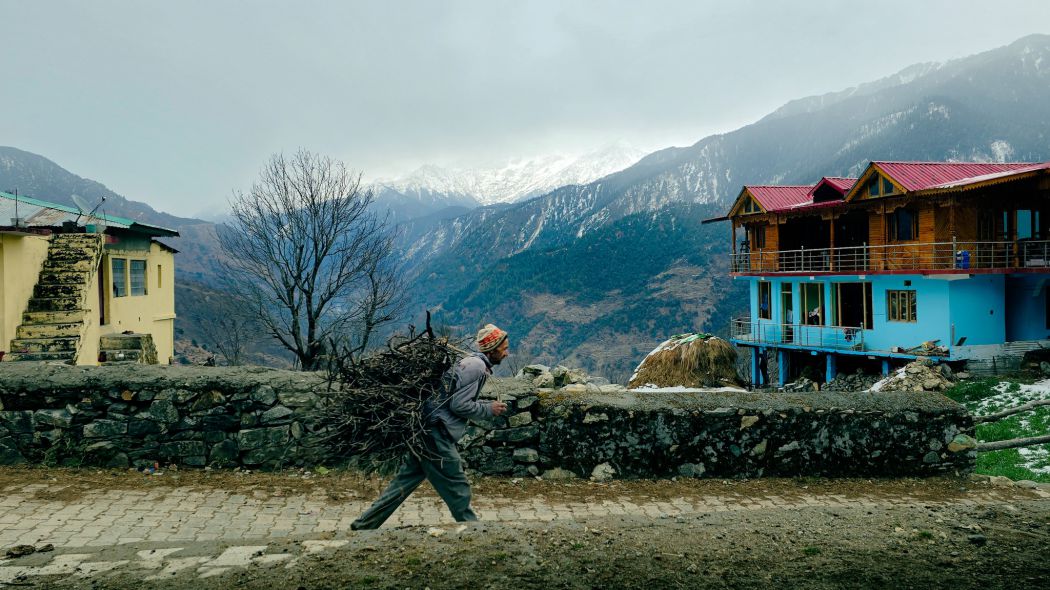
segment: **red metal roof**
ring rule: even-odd
[[[844,194],[850,190],[857,181],[857,178],[839,177],[824,177],[821,182],[825,182],[828,184],[833,186]]]
[[[939,184],[929,188],[943,189],[944,188],[961,188],[971,184],[975,184],[983,182],[1005,179],[1015,175],[1046,170],[1050,170],[1050,162],[1045,162],[1020,168],[1013,169],[1006,171],[987,174]]]
[[[810,192],[815,185],[793,186],[778,186],[749,185],[744,186],[767,212],[775,212],[793,208],[793,207],[811,202]]]
[[[1032,163],[958,163],[936,162],[885,162],[877,161],[871,163],[877,166],[909,192],[922,190],[978,177],[1006,172],[1013,172],[1037,165]]]

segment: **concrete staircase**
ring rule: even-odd
[[[54,234],[48,252],[21,324],[18,328],[5,361],[25,361],[54,360],[75,363],[86,324],[85,320],[88,297],[96,296],[88,290],[102,254],[102,236],[98,234]]]
[[[102,365],[137,364],[157,364],[157,353],[151,334],[114,334],[100,337],[100,352],[99,357]]]

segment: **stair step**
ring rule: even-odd
[[[27,310],[30,312],[41,312],[64,311],[82,310],[82,297],[41,298],[33,298],[29,301]]]
[[[104,358],[107,363],[130,362],[139,363],[143,356],[143,351],[140,349],[105,349],[100,351],[100,358]]]
[[[83,259],[74,261],[58,260],[53,260],[48,257],[41,268],[45,271],[55,271],[59,272],[74,271],[83,271],[90,272],[94,270],[97,265],[97,260],[93,258],[91,259]]]
[[[105,335],[100,337],[100,342],[99,346],[100,350],[124,351],[129,350],[141,350],[143,338],[149,336],[140,334],[119,334],[115,335]]]
[[[93,251],[86,251],[82,249],[55,249],[53,248],[48,251],[47,259],[55,262],[64,261],[93,260],[97,255],[97,250]]]
[[[34,298],[54,298],[75,297],[80,298],[84,295],[85,286],[82,284],[38,284],[34,286],[33,295]]]
[[[42,271],[38,278],[38,285],[74,284],[83,285],[87,283],[89,273],[86,271]]]
[[[62,233],[53,235],[53,241],[60,242],[82,242],[101,243],[102,234],[78,233]]]
[[[69,323],[23,324],[16,329],[16,339],[58,338],[79,337],[84,326],[83,322],[71,322]]]
[[[74,354],[71,352],[35,352],[31,353],[10,353],[4,356],[4,362],[35,361],[66,361],[72,365],[74,361]]]
[[[50,352],[66,352],[75,353],[77,349],[77,345],[79,341],[79,337],[58,337],[54,338],[17,338],[11,341],[11,351],[17,353]]]
[[[22,318],[23,324],[40,324],[71,323],[82,322],[84,315],[84,310],[78,309],[66,311],[32,311],[24,312]]]

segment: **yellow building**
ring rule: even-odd
[[[87,365],[109,362],[169,363],[174,354],[174,249],[154,239],[160,237],[178,237],[176,231],[113,216],[85,213],[73,208],[0,192],[0,350],[4,351],[2,361],[52,360]]]

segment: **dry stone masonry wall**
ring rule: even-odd
[[[460,446],[471,470],[490,475],[611,478],[616,477],[757,477],[765,475],[927,475],[971,470],[975,457],[971,418],[962,407],[936,393],[857,393],[639,392],[600,382],[586,382],[585,376],[553,371],[558,377],[542,388],[532,381],[541,374],[514,379],[491,379],[483,397],[503,399],[511,408],[505,415],[471,427]],[[265,369],[146,366],[76,367],[55,364],[16,363],[0,365],[0,463],[93,464],[114,467],[146,467],[156,462],[194,466],[272,468],[329,464],[313,412],[325,390],[319,375]]]

